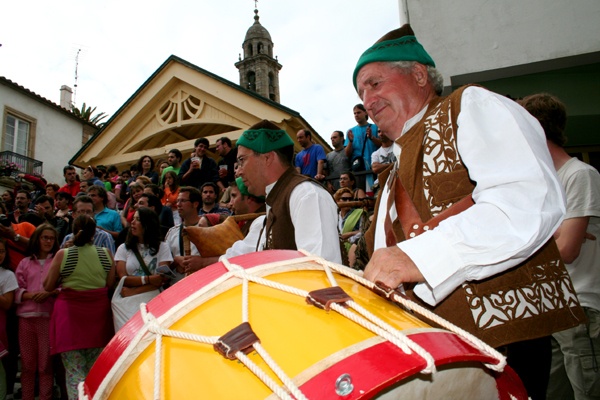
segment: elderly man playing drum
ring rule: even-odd
[[[582,322],[582,314],[552,237],[565,211],[564,199],[546,145],[544,134],[539,125],[525,110],[511,100],[478,87],[463,87],[446,97],[440,97],[444,84],[433,60],[417,40],[409,24],[387,34],[361,55],[354,72],[354,85],[371,118],[394,143],[394,151],[398,161],[379,175],[382,188],[375,219],[366,236],[370,257],[364,276],[388,290],[402,286],[409,296],[426,304],[439,314],[495,346],[539,338]],[[517,365],[512,365],[524,380],[530,395],[544,393],[548,366],[539,366],[544,376],[529,382]],[[539,359],[531,359],[534,365],[545,364]]]

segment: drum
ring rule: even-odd
[[[526,394],[518,378],[506,365],[503,357],[473,337],[431,327],[403,308],[376,294],[354,270],[296,251],[275,250],[249,254],[217,263],[187,277],[162,293],[142,308],[115,336],[102,353],[78,391],[82,399],[330,399],[402,398],[509,399],[527,399]]]

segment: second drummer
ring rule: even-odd
[[[228,251],[227,256],[241,255],[247,252],[271,249],[302,249],[333,262],[342,263],[342,257],[338,240],[337,219],[337,206],[331,195],[319,183],[297,173],[292,165],[294,143],[287,133],[272,122],[264,120],[247,129],[237,142],[238,148],[238,172],[250,194],[257,196],[266,196],[267,213],[261,225],[255,221],[243,242],[234,244],[233,249],[240,247],[240,252]],[[217,262],[217,257],[202,258],[202,264],[191,266],[190,271]]]

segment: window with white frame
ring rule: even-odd
[[[3,151],[10,151],[25,156],[29,156],[28,152],[29,148],[30,123],[11,114],[7,114],[6,117],[5,136],[4,141]]]

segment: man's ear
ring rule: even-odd
[[[425,65],[419,63],[415,63],[413,67],[413,76],[415,77],[417,84],[421,87],[425,86],[426,85],[428,81],[428,77],[427,68]]]

